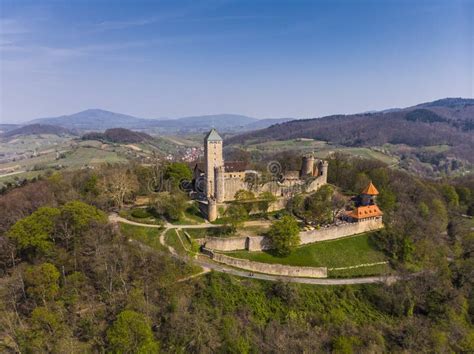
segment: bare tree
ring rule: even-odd
[[[133,193],[137,191],[139,186],[138,181],[135,175],[129,170],[121,168],[108,168],[104,173],[101,180],[101,188],[104,193],[111,199],[116,207],[121,208],[123,205],[125,200],[130,197]]]

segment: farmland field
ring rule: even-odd
[[[289,150],[295,150],[304,153],[313,152],[317,158],[323,159],[329,157],[327,156],[336,151],[345,153],[354,156],[365,158],[375,159],[390,165],[395,164],[399,161],[397,158],[381,151],[382,149],[359,147],[347,147],[334,145],[323,141],[311,140],[302,140],[295,139],[291,140],[279,141],[263,142],[265,143],[238,145],[242,148],[248,151],[259,151],[263,153],[270,153],[281,152]]]

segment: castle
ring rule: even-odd
[[[205,159],[204,164],[196,163],[193,173],[194,188],[201,201],[201,209],[211,222],[220,216],[219,212],[226,209],[226,202],[235,200],[235,194],[241,190],[251,191],[257,196],[264,192],[269,192],[276,197],[276,201],[272,207],[273,210],[284,208],[287,202],[294,194],[315,191],[327,182],[328,162],[316,159],[311,153],[302,157],[302,168],[298,171],[290,171],[282,172],[279,163],[275,161],[268,164],[268,171],[272,178],[263,178],[262,174],[256,171],[246,169],[246,164],[240,161],[226,162],[223,157],[223,140],[214,128],[206,136],[204,140]]]

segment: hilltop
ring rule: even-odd
[[[100,140],[105,142],[120,143],[136,143],[154,139],[149,135],[144,133],[138,132],[123,128],[111,128],[113,129],[108,129],[103,133],[97,132],[93,132],[85,134],[82,137],[83,140]]]
[[[447,98],[403,109],[378,112],[347,115],[336,115],[319,118],[297,120],[273,125],[267,128],[242,134],[229,138],[227,142],[231,144],[241,144],[280,140],[303,138],[317,139],[347,146],[380,146],[386,144],[403,144],[416,147],[446,144],[451,147],[451,151],[460,157],[474,162],[472,154],[474,150],[474,99]]]
[[[66,135],[75,135],[72,131],[63,127],[54,125],[46,124],[32,124],[24,126],[12,130],[6,131],[2,136],[6,138],[17,136],[34,135],[45,134],[49,134],[61,136]]]
[[[108,111],[100,109],[89,109],[69,115],[64,115],[56,117],[34,119],[30,123],[52,124],[71,129],[73,128],[83,130],[103,130],[116,127],[129,128],[146,125],[148,120],[127,115]]]

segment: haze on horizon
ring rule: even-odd
[[[224,113],[234,113],[257,117],[314,117],[340,113],[352,113],[396,107],[405,107],[445,97],[473,97],[473,74],[474,2],[467,0],[410,1],[406,0],[234,1],[124,1],[120,4],[110,1],[25,1],[3,0],[0,4],[0,123],[27,121],[36,118],[69,114],[89,108],[99,108],[146,118],[171,117]]]

